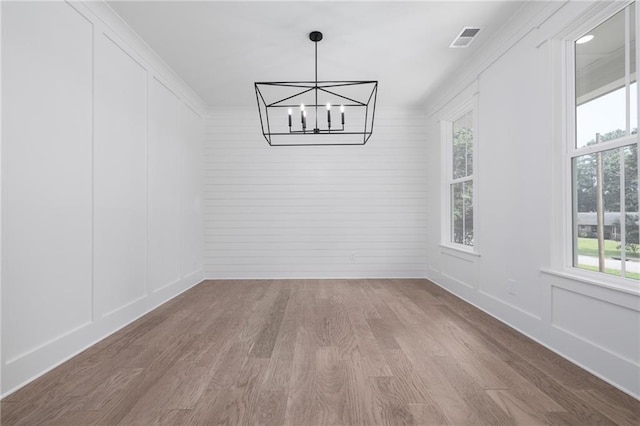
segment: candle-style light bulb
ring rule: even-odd
[[[328,126],[330,129],[331,125],[331,104],[329,103],[328,102],[326,107],[327,109],[327,116]]]
[[[291,129],[292,125],[292,110],[290,107],[288,110],[288,125]]]
[[[301,104],[300,107],[301,119],[301,123],[304,124],[305,120],[304,115],[305,117],[305,111],[304,104]]]
[[[306,128],[306,111],[303,110],[302,113],[302,122],[303,130],[307,129]]]
[[[341,123],[344,127],[345,121],[345,110],[344,105],[341,105],[340,109],[341,113]]]

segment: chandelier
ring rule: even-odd
[[[371,137],[373,131],[378,81],[318,81],[318,59],[317,53],[318,43],[323,39],[323,33],[314,30],[308,35],[315,47],[315,81],[267,82],[254,82],[262,133],[270,146],[318,146],[341,145],[364,145]]]

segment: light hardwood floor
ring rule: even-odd
[[[515,424],[640,425],[640,403],[426,280],[315,280],[205,281],[2,400],[1,425],[177,424],[354,425],[400,424],[501,425]]]

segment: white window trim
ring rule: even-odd
[[[478,197],[479,189],[478,180],[479,160],[478,153],[479,130],[478,109],[478,96],[476,92],[471,98],[459,104],[440,119],[441,159],[441,233],[440,246],[446,248],[478,256],[480,255],[479,249],[478,226],[479,220]],[[474,246],[469,246],[451,241],[451,184],[455,182],[473,180],[473,218]],[[473,160],[473,172],[471,176],[452,180],[452,148],[453,142],[451,129],[454,122],[470,111],[473,113],[473,146],[472,150]]]
[[[596,147],[575,148],[575,73],[574,42],[585,33],[591,30],[631,4],[633,0],[611,3],[605,6],[564,34],[561,41],[562,67],[562,128],[562,186],[562,234],[561,250],[563,259],[561,269],[558,273],[582,281],[635,294],[640,294],[640,284],[635,280],[583,269],[574,266],[574,253],[573,180],[571,163],[573,158],[594,152],[622,147],[630,144],[630,139],[637,139],[639,135],[628,136],[600,144]],[[636,40],[640,40],[640,1],[636,1]],[[636,54],[636,70],[640,69],[640,55]],[[640,124],[640,96],[638,112]],[[551,273],[551,269],[545,272]]]

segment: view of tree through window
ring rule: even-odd
[[[579,38],[575,44],[575,139],[571,153],[573,177],[573,191],[574,267],[640,280],[640,258],[638,184],[638,133],[637,87],[635,76],[636,51],[635,34],[635,4],[632,4],[584,35],[593,37]]]
[[[472,246],[474,241],[473,215],[473,112],[469,112],[452,123],[453,136],[452,141],[452,172],[450,188],[451,210],[451,240],[455,243]]]

